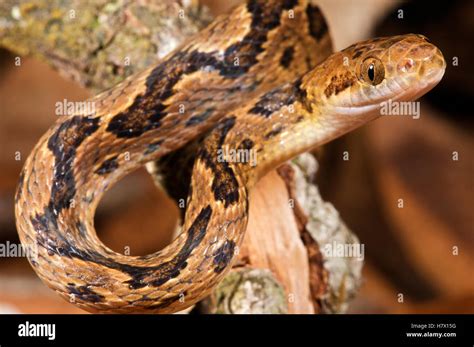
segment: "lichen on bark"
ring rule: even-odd
[[[245,268],[231,271],[215,289],[212,295],[205,300],[201,306],[201,310],[206,313],[229,314],[280,314],[288,312],[288,306],[285,292],[281,284],[277,281],[269,270],[263,269],[250,269]]]
[[[323,260],[323,265],[328,275],[328,288],[320,297],[323,313],[344,313],[348,308],[349,302],[356,294],[361,282],[361,273],[364,259],[348,255],[341,256],[330,254],[326,251],[338,245],[349,245],[355,247],[363,247],[356,235],[349,230],[332,204],[324,201],[320,195],[318,187],[313,183],[318,166],[316,159],[309,152],[299,156],[292,161],[292,166],[295,171],[295,195],[297,200],[307,217],[306,229],[318,244]]]
[[[62,74],[94,92],[100,91],[108,88],[157,61],[210,22],[211,17],[207,9],[199,5],[197,1],[179,2],[171,0],[112,1],[104,0],[91,1],[71,0],[8,0],[0,2],[0,45],[14,53],[22,56],[31,55],[49,63]]]

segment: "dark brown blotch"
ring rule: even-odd
[[[284,107],[287,106],[287,107],[296,102],[299,102],[308,112],[312,112],[311,104],[308,102],[306,90],[301,87],[302,81],[300,77],[297,80],[291,83],[287,83],[272,90],[263,95],[249,111],[249,113],[263,116],[267,118]]]
[[[217,52],[206,53],[195,51],[179,51],[160,64],[151,72],[146,81],[147,90],[143,94],[137,96],[129,108],[113,117],[107,127],[107,131],[113,133],[120,138],[130,138],[139,137],[144,133],[161,127],[163,118],[167,115],[164,101],[175,93],[174,87],[183,76],[205,68],[209,70],[218,70],[221,76],[230,79],[234,79],[243,75],[253,66],[259,62],[258,55],[264,51],[263,45],[267,40],[267,32],[277,27],[280,23],[281,16],[284,10],[288,10],[296,6],[297,0],[287,0],[275,3],[259,0],[252,0],[248,2],[247,8],[252,17],[251,29],[241,41],[234,43],[225,49],[222,58],[217,58],[221,55]],[[187,125],[194,125],[203,121],[205,117],[193,118],[189,120]]]
[[[214,257],[213,264],[214,262],[214,272],[221,273],[230,263],[235,253],[235,249],[236,243],[232,240],[226,240],[221,247],[219,247],[213,255]]]
[[[204,162],[207,168],[211,170],[213,174],[213,179],[211,187],[216,201],[221,201],[225,207],[235,203],[239,200],[239,185],[234,172],[227,161],[220,160],[219,151],[224,149],[222,147],[229,132],[235,125],[235,116],[231,116],[222,120],[208,136],[205,141],[198,154],[198,158]]]
[[[236,203],[239,199],[239,185],[234,172],[232,168],[226,162],[222,162],[217,165],[215,170],[211,188],[214,194],[215,201],[221,201],[224,205],[226,209],[230,205]]]
[[[57,254],[57,242],[53,239],[51,231],[55,229],[57,224],[57,220],[55,216],[52,215],[50,211],[46,209],[46,212],[43,214],[37,214],[31,217],[30,221],[36,234],[36,238],[37,244],[45,249],[50,256]]]
[[[150,305],[151,306],[143,306],[144,309],[149,310],[153,310],[162,309],[167,307],[176,302],[182,300],[180,299],[184,299],[187,294],[186,290],[185,292],[181,293],[182,294],[172,296],[162,299],[160,299],[158,303]],[[157,299],[150,299],[144,298],[143,301],[151,300],[155,301]]]
[[[252,19],[251,28],[256,29],[267,31],[276,28],[280,24],[281,16],[284,10],[290,10],[297,4],[298,0],[285,0],[281,1],[271,2],[267,0],[250,0],[247,4],[247,10],[251,13]]]
[[[328,26],[326,21],[319,7],[311,4],[309,4],[306,9],[307,18],[308,18],[309,29],[310,35],[318,41],[322,39],[328,32]]]
[[[61,124],[59,126],[54,133],[48,140],[48,147],[52,152],[55,158],[54,165],[54,171],[49,208],[57,216],[62,209],[69,207],[70,202],[74,197],[76,193],[76,187],[72,167],[76,154],[77,149],[85,139],[97,131],[99,127],[99,118],[94,118],[75,116],[68,119]]]
[[[175,257],[171,261],[158,265],[153,276],[154,278],[151,283],[153,286],[159,286],[165,283],[171,279],[179,276],[181,270],[185,268],[188,265],[187,260],[195,248],[198,247],[206,234],[208,224],[212,214],[212,209],[209,205],[202,209],[190,227],[187,232],[187,238],[183,246]]]
[[[280,59],[280,65],[284,67],[284,68],[288,68],[290,65],[293,59],[294,55],[294,47],[290,47],[292,46],[288,47],[284,50]]]
[[[116,170],[119,166],[118,161],[117,163],[118,156],[114,156],[104,161],[100,166],[95,172],[95,173],[99,175],[103,175],[108,174]]]
[[[203,112],[197,115],[193,116],[187,120],[185,124],[187,127],[197,125],[202,123],[208,119],[213,113],[215,110],[214,108],[211,108],[207,109]]]
[[[263,45],[267,40],[267,36],[269,31],[279,26],[281,21],[281,17],[284,10],[288,10],[292,8],[297,4],[297,0],[287,0],[275,2],[269,2],[266,0],[250,0],[247,4],[247,11],[251,14],[252,20],[250,30],[242,40],[233,44],[226,49],[224,53],[224,60],[219,68],[221,75],[227,78],[236,78],[247,72],[253,66],[258,63],[258,55],[264,51]],[[235,63],[238,58],[238,64]]]
[[[187,237],[185,243],[174,258],[169,261],[156,266],[143,267],[120,263],[99,253],[92,249],[82,249],[67,242],[59,233],[55,232],[56,227],[54,216],[51,216],[49,209],[45,209],[45,214],[36,216],[31,220],[37,234],[37,241],[40,246],[45,248],[49,255],[57,255],[65,257],[75,258],[80,260],[97,264],[128,274],[131,278],[127,282],[131,288],[136,289],[151,285],[158,286],[179,275],[180,271],[187,266],[187,260],[192,252],[202,241],[207,231],[207,227],[212,214],[212,209],[209,204],[200,211],[187,232]],[[85,289],[81,289],[78,293],[91,294],[83,292]],[[95,297],[88,297],[92,299]]]
[[[217,161],[217,154],[218,150],[222,147],[227,136],[230,131],[234,126],[236,121],[236,116],[232,115],[221,120],[211,132],[206,139],[202,148],[209,156],[205,155],[203,159],[205,160],[206,164],[210,164],[207,166],[211,168],[213,167]],[[201,156],[206,153],[201,153]]]
[[[23,169],[20,174],[17,185],[17,188],[15,196],[15,202],[18,202],[20,197],[22,194],[24,181],[25,175],[25,169]]]
[[[94,303],[101,302],[105,299],[105,297],[95,292],[89,287],[85,285],[81,286],[75,286],[74,284],[70,283],[66,288],[70,295],[73,295],[75,299],[81,301]]]
[[[153,142],[147,145],[147,148],[144,153],[146,155],[156,152],[161,146],[164,141],[165,140],[160,140]]]
[[[151,72],[146,81],[146,90],[143,95],[138,95],[131,106],[125,111],[113,117],[106,130],[113,133],[118,137],[123,138],[132,138],[137,137],[148,131],[159,128],[163,119],[167,114],[163,102],[175,93],[174,88],[176,84],[184,75],[192,73],[206,66],[217,68],[221,67],[215,57],[211,54],[194,51],[189,52],[185,51],[178,51],[172,56],[160,64]]]
[[[346,74],[337,75],[333,76],[329,84],[326,88],[324,92],[327,98],[328,98],[332,95],[336,95],[346,89],[353,85],[357,80],[356,76],[349,72],[344,73]]]
[[[361,56],[364,52],[366,50],[362,49],[359,49],[355,50],[353,55],[352,58],[352,59],[356,59]]]
[[[263,116],[267,118],[271,116],[274,113],[278,111],[283,107],[294,103],[297,98],[297,94],[298,92],[294,85],[290,83],[284,85],[276,88],[264,94],[255,104],[249,111],[249,113]]]
[[[282,125],[278,126],[274,129],[273,129],[264,135],[264,138],[268,140],[269,139],[279,134],[283,129]]]
[[[254,143],[251,139],[247,138],[246,138],[239,144],[238,149],[241,150],[239,149],[245,150],[249,150],[253,148],[254,147]]]

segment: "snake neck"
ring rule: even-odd
[[[244,179],[246,185],[250,188],[254,186],[258,180],[274,168],[282,164],[286,161],[302,153],[324,144],[356,128],[377,117],[376,114],[360,117],[338,114],[335,110],[318,103],[319,98],[314,95],[314,91],[310,88],[303,77],[268,92],[252,101],[249,107],[241,110],[237,114],[233,114],[222,120],[212,132],[206,142],[206,155],[208,159],[214,155],[215,164],[219,166],[219,161],[225,160],[227,166]],[[221,152],[228,156],[220,156]]]

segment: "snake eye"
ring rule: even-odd
[[[361,71],[361,76],[363,80],[375,86],[382,82],[385,76],[385,71],[383,63],[377,58],[369,57],[362,62]]]

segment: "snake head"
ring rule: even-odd
[[[390,101],[413,101],[429,91],[440,81],[445,71],[446,63],[440,50],[421,35],[410,34],[383,38],[379,38],[361,42],[353,45],[340,52],[334,54],[312,71],[311,77],[302,81],[307,84],[307,89],[314,97],[323,113],[332,116],[359,116],[363,122],[377,117],[384,102]]]

